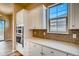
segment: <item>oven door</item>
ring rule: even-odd
[[[22,43],[22,37],[18,35],[16,37],[16,42],[20,43],[21,45]]]

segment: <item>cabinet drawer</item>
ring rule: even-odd
[[[48,56],[66,56],[67,54],[63,52],[53,49],[47,47],[43,47],[43,55]]]

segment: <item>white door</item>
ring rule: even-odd
[[[4,40],[4,20],[0,19],[0,41]]]

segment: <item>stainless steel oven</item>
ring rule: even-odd
[[[21,46],[24,47],[24,26],[17,26],[16,29],[16,42],[23,45]]]

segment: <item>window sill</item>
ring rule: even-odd
[[[69,34],[68,30],[67,32],[51,32],[47,31],[47,33],[59,34]]]

